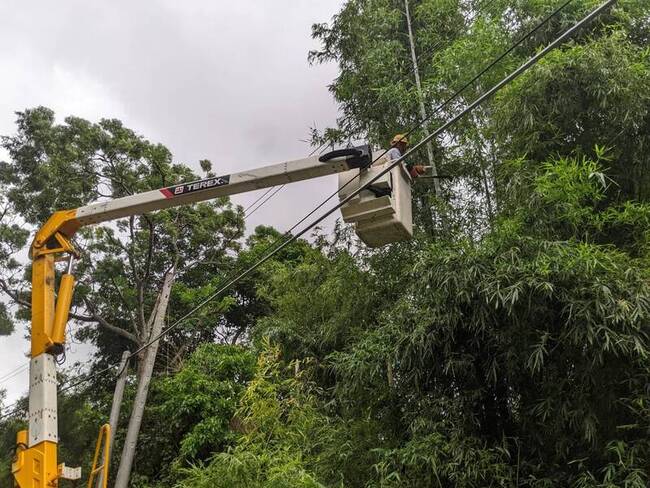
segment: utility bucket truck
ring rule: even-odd
[[[320,156],[284,162],[251,170],[179,184],[113,200],[99,202],[79,208],[55,212],[36,234],[31,246],[32,272],[32,315],[28,429],[17,433],[17,443],[12,469],[17,488],[50,488],[58,486],[60,479],[81,479],[81,469],[68,467],[58,461],[58,425],[56,359],[65,349],[65,333],[74,287],[74,258],[78,254],[71,239],[81,227],[149,212],[333,174],[339,174],[339,197],[344,221],[354,223],[356,232],[367,245],[375,247],[410,238],[412,234],[410,178],[400,163],[377,179],[387,163],[378,161],[373,165],[372,153],[368,145],[334,151]],[[107,487],[107,470],[110,427],[104,426],[100,432],[89,483],[100,472],[104,473],[99,482],[103,488]],[[55,293],[55,264],[59,261],[67,261],[67,268],[61,275],[59,291]]]

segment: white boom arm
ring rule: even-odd
[[[293,182],[334,174],[361,167],[370,163],[372,154],[368,146],[333,151],[325,155],[290,161],[232,174],[214,177],[177,185],[78,208],[75,215],[79,225],[83,226],[148,212],[236,194]]]

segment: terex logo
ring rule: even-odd
[[[166,198],[182,195],[188,193],[209,189],[214,187],[223,186],[229,184],[230,175],[221,176],[184,184],[177,185],[160,190]]]

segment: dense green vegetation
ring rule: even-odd
[[[643,0],[625,0],[436,141],[435,151],[441,173],[455,176],[436,199],[430,181],[417,182],[415,205],[415,239],[371,252],[356,242],[350,229],[292,244],[164,340],[159,353],[132,478],[136,487],[485,487],[647,487],[650,483],[650,52],[650,4]],[[175,261],[181,270],[173,287],[168,323],[215,290],[225,272],[252,264],[280,234],[261,226],[241,245],[243,213],[226,200],[164,212],[85,232],[79,239],[84,252],[73,329],[77,337],[97,346],[91,372],[119,359],[122,351],[142,342],[142,322],[151,309],[165,269]],[[23,268],[13,258],[28,236],[11,228],[17,220],[34,226],[55,208],[74,207],[103,195],[118,196],[194,176],[185,164],[173,163],[169,152],[111,120],[95,124],[72,117],[57,125],[50,110],[38,108],[19,112],[17,133],[2,140],[12,159],[0,166],[0,178],[9,190],[0,229],[0,262],[3,288],[19,299],[29,297]],[[315,135],[316,141],[366,137],[378,145],[419,119],[402,0],[348,0],[331,23],[312,28],[323,48],[310,54],[311,62],[335,61],[341,72],[330,88],[342,110],[338,126]],[[431,110],[561,3],[550,0],[423,0],[410,2],[426,107]],[[62,459],[88,462],[98,426],[108,417],[114,378],[103,375],[60,396]],[[576,0],[429,123],[432,130],[600,2],[592,0]],[[0,446],[5,453],[12,449],[15,431],[24,424],[24,410],[0,421]],[[116,441],[119,453],[135,389],[136,369],[131,375]],[[27,315],[23,308],[14,316],[0,307],[0,333],[9,331]],[[0,459],[0,485],[9,485],[8,457]],[[65,370],[61,382],[82,374],[74,367]]]

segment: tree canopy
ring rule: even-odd
[[[650,482],[650,299],[648,146],[650,142],[650,4],[643,0],[624,0],[434,142],[440,173],[451,175],[438,198],[427,180],[415,182],[415,237],[410,241],[371,251],[358,242],[350,228],[338,224],[334,233],[292,243],[163,340],[140,437],[148,448],[138,452],[131,484],[137,487],[485,487],[646,487]],[[92,342],[98,349],[90,367],[97,369],[119,358],[123,349],[141,342],[138,330],[172,257],[181,263],[166,322],[171,323],[219,287],[225,273],[252,265],[282,234],[269,227],[257,227],[244,242],[243,212],[225,200],[150,215],[88,230],[78,239],[85,255],[80,265],[73,326],[79,339]],[[160,186],[195,176],[188,166],[173,162],[170,152],[112,120],[93,123],[72,117],[58,125],[48,108],[19,111],[16,133],[2,139],[10,155],[0,174],[7,188],[5,220],[0,220],[0,260],[4,286],[19,303],[29,294],[15,250],[26,244],[27,234],[12,225],[29,230],[53,210]],[[434,129],[600,3],[594,0],[573,0],[443,111],[434,108],[563,3],[547,0],[411,0],[410,7],[425,104]],[[320,47],[309,54],[310,62],[336,62],[340,73],[329,87],[342,112],[336,126],[315,134],[315,142],[339,142],[362,137],[384,147],[393,134],[417,125],[419,101],[410,58],[403,0],[347,0],[332,21],[312,27]],[[80,386],[62,394],[61,446],[65,457],[88,462],[97,425],[108,416],[114,378],[100,375],[89,390]],[[1,420],[0,443],[7,451],[25,417],[20,413]],[[135,388],[132,371],[116,441],[119,449]],[[24,319],[0,308],[0,326]],[[7,460],[2,460],[0,477],[9,478]],[[79,373],[73,367],[63,374],[74,379]],[[415,142],[424,136],[421,127],[412,134]]]

